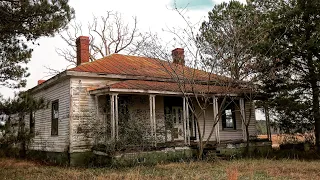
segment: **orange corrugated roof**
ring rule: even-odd
[[[199,93],[226,93],[224,92],[233,93],[239,93],[241,90],[237,88],[233,88],[224,86],[220,86],[210,85],[211,86],[200,84],[187,84],[172,82],[149,81],[140,80],[128,80],[120,82],[111,85],[95,89],[91,89],[94,90],[107,88],[114,89],[127,89],[144,90],[165,91],[177,92],[181,92],[192,93],[192,92]]]
[[[183,77],[190,79],[192,78],[198,80],[205,80],[203,81],[213,80],[218,78],[225,79],[225,77],[218,76],[207,72],[172,63],[161,60],[151,58],[134,56],[125,55],[117,54],[113,54],[98,60],[91,62],[82,64],[74,68],[68,70],[68,71],[87,72],[99,73],[110,74],[125,75],[142,76],[158,78],[166,78],[171,79],[179,73],[180,78]]]

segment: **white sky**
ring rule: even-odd
[[[140,31],[149,31],[157,33],[160,37],[165,39],[168,34],[162,32],[162,29],[183,26],[184,25],[180,16],[170,8],[171,0],[107,0],[70,0],[70,4],[75,10],[77,21],[81,21],[84,25],[91,20],[93,15],[98,16],[103,16],[106,11],[117,11],[121,13],[125,21],[132,22],[132,17],[136,16],[138,20],[138,27]],[[31,74],[27,79],[27,84],[26,88],[18,90],[18,89],[13,90],[8,88],[0,87],[0,92],[5,98],[14,96],[14,92],[31,88],[37,85],[37,81],[41,79],[48,79],[48,71],[44,66],[60,70],[65,68],[68,64],[62,57],[57,55],[56,49],[66,47],[66,45],[58,35],[54,37],[50,37],[42,38],[38,41],[40,45],[34,47],[34,51],[31,60],[27,65]],[[208,13],[214,7],[202,7],[200,8],[190,8],[186,15],[194,23],[203,21],[206,17]],[[182,2],[185,1],[185,4],[191,4],[200,3],[200,1],[207,2],[209,0],[178,0]],[[218,4],[224,1],[229,1],[227,0],[212,0],[214,4]],[[257,119],[264,119],[258,115]],[[245,2],[245,0],[240,0],[241,2]]]

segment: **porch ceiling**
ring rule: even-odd
[[[119,82],[111,85],[90,90],[90,94],[98,94],[110,92],[142,93],[153,94],[182,94],[182,92],[192,94],[196,93],[199,94],[203,93],[204,94],[239,94],[245,90],[241,89],[222,86],[207,85],[199,84],[185,84],[181,83],[181,84],[173,82],[148,81],[142,80],[127,80],[125,81]]]

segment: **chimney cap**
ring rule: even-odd
[[[172,50],[172,52],[177,51],[184,51],[184,48],[176,48]]]
[[[77,43],[79,40],[89,40],[89,36],[80,36],[76,39]]]

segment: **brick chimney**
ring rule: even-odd
[[[47,80],[38,80],[38,85],[39,85],[45,82]]]
[[[78,37],[76,41],[77,51],[77,66],[81,65],[83,63],[89,62],[89,37],[85,36],[82,36]]]
[[[172,53],[173,63],[174,63],[182,65],[185,65],[184,54],[184,49],[182,48],[177,48],[173,50],[172,49]]]

